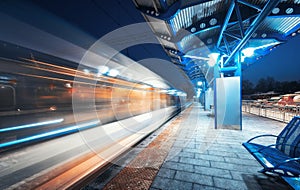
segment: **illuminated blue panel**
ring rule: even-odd
[[[241,130],[241,114],[240,110],[241,106],[241,101],[240,78],[238,77],[228,77],[226,78],[218,78],[216,79],[215,102],[215,116],[216,120],[215,121],[216,123],[215,128],[239,129]]]

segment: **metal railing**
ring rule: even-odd
[[[265,117],[280,121],[287,123],[295,116],[298,115],[300,115],[300,106],[289,106],[281,107],[277,106],[260,104],[254,103],[251,101],[242,101],[242,111],[248,113],[254,114],[263,117]]]

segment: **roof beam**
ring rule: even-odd
[[[242,37],[244,37],[244,35],[243,22],[239,6],[235,6],[235,9],[238,20],[240,32]],[[235,0],[236,2],[238,1],[236,0]]]
[[[226,31],[223,32],[223,37],[224,39],[224,34],[237,40],[241,40],[242,38],[242,36],[237,36],[236,34],[230,33]]]
[[[263,10],[258,6],[251,4],[243,0],[237,0],[237,2],[238,2],[252,8],[258,10],[259,12]]]
[[[269,0],[266,4],[262,10],[251,24],[247,30],[245,31],[245,35],[244,37],[232,51],[228,58],[224,63],[224,67],[225,66],[230,62],[237,52],[241,50],[251,37],[253,33],[257,30],[261,23],[271,12],[278,4],[281,1],[279,0]]]
[[[233,11],[235,6],[235,1],[231,1],[231,3],[227,13],[223,24],[220,32],[219,38],[217,42],[216,47],[219,48],[220,44],[221,44],[224,32],[225,31],[227,27]]]

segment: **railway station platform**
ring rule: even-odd
[[[257,190],[262,189],[293,189],[278,176],[268,176],[258,172],[261,168],[258,162],[242,147],[242,143],[254,136],[261,134],[278,134],[286,124],[266,118],[244,113],[243,116],[243,130],[214,129],[214,118],[210,116],[210,112],[204,111],[199,104],[195,103],[149,136],[125,154],[108,169],[82,188],[85,190],[96,189],[150,189],[152,190],[165,189],[229,189],[236,190],[253,189]],[[270,141],[259,142],[268,144],[273,142],[271,137]]]

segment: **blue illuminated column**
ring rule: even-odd
[[[226,55],[226,59],[221,62],[216,64],[215,68],[214,83],[214,89],[215,93],[214,97],[215,101],[215,128],[242,129],[241,102],[241,53],[245,57],[249,57],[254,53],[255,49],[245,48],[249,40],[264,20],[280,2],[280,0],[268,0],[262,9],[249,3],[245,3],[244,1],[235,0],[230,2],[229,8],[221,28],[219,37],[216,45],[216,49],[221,52],[222,55]],[[239,5],[240,3],[255,9],[259,12],[254,19],[248,19],[250,23],[249,27],[245,27],[243,23],[243,18],[241,14]],[[235,43],[229,43],[226,35],[233,36],[237,36],[229,29],[230,21],[235,8],[237,20],[236,24],[239,29],[239,39],[234,38]],[[217,72],[219,68],[220,73]]]
[[[215,129],[225,129],[242,130],[242,126],[241,103],[241,71],[240,56],[238,56],[234,59],[236,67],[227,68],[226,67],[227,71],[219,67],[223,64],[220,56],[216,63],[214,67],[214,75],[215,79],[214,84],[214,102],[215,124]],[[227,73],[226,76],[224,76],[224,73]],[[228,73],[231,73],[229,77]]]

